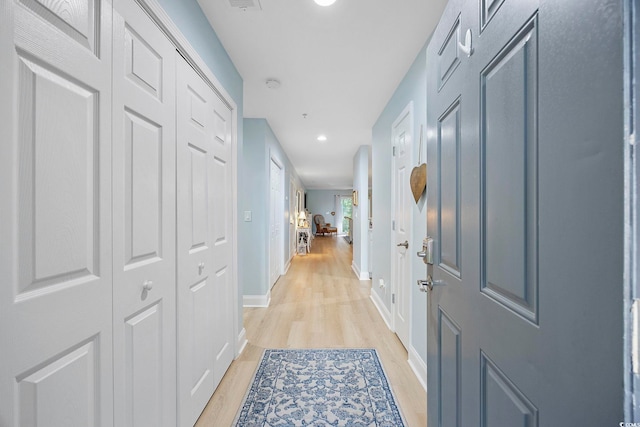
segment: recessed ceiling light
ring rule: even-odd
[[[323,6],[329,6],[333,4],[337,0],[314,0],[318,5]]]
[[[327,137],[324,135],[319,135],[317,138],[318,141],[323,142],[327,141]]]

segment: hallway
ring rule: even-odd
[[[288,273],[280,278],[272,290],[270,308],[244,308],[244,322],[249,343],[239,358],[233,362],[197,423],[197,427],[227,427],[231,424],[240,405],[264,349],[269,348],[376,348],[383,364],[408,426],[426,426],[426,394],[407,362],[407,353],[395,334],[388,329],[369,298],[371,281],[358,281],[351,269],[352,249],[343,238],[331,237],[318,237],[313,242],[311,255],[294,257]]]

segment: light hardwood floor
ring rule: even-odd
[[[243,317],[249,343],[238,359],[234,361],[196,424],[197,427],[227,427],[231,425],[247,390],[263,351],[267,348],[376,348],[378,352],[405,419],[410,427],[426,426],[426,393],[416,378],[407,361],[407,353],[397,336],[389,330],[369,298],[371,281],[359,281],[351,269],[352,249],[342,237],[320,237],[313,239],[311,255],[295,256],[288,273],[280,278],[272,290],[272,298],[269,308],[245,308]]]

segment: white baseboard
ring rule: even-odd
[[[377,309],[388,328],[392,331],[391,322],[391,314],[382,301],[379,296],[375,291],[371,290],[370,298]]]
[[[360,272],[358,267],[357,266],[353,260],[351,266],[351,267],[355,274],[358,278],[358,280],[360,276]]]
[[[426,362],[422,359],[413,346],[410,346],[409,353],[409,358],[408,362],[411,368],[419,381],[425,390],[427,390],[427,369]]]
[[[425,390],[427,390],[427,367],[425,362],[416,351],[414,347],[410,345],[408,353],[408,362],[417,379]],[[377,309],[380,315],[389,329],[393,331],[391,324],[391,320],[392,314],[386,307],[377,292],[372,289],[371,291],[370,298]]]
[[[243,295],[243,307],[260,307],[264,308],[269,307],[271,296],[270,297],[270,291],[265,295]]]
[[[359,267],[356,265],[354,261],[353,260],[351,266],[356,276],[359,280],[370,280],[369,273],[370,272],[364,272],[360,271]]]
[[[243,327],[237,338],[236,345],[236,353],[235,358],[238,358],[241,354],[245,348],[248,343],[248,341],[246,337],[246,329],[244,328]]]
[[[290,258],[287,262],[284,268],[284,271],[282,275],[286,275],[291,265],[291,262],[292,258]]]

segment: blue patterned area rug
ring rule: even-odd
[[[404,427],[404,422],[375,349],[330,349],[326,350],[265,350],[252,383],[233,425],[239,427],[303,426]]]

